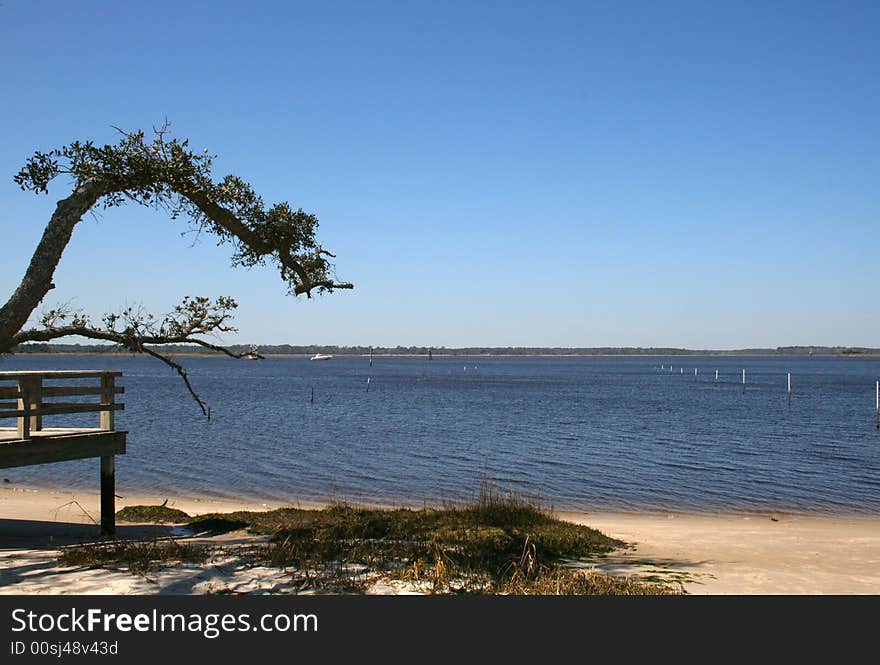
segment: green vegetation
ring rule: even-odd
[[[163,539],[146,542],[134,542],[118,541],[76,546],[62,549],[58,559],[63,565],[102,568],[125,566],[131,573],[140,574],[155,569],[158,563],[166,564],[184,562],[196,563],[205,561],[208,556],[208,547],[181,543],[173,539]]]
[[[185,523],[190,520],[190,516],[183,511],[166,506],[167,501],[160,505],[151,506],[145,505],[125,507],[116,513],[116,519],[121,522],[138,523],[147,523],[160,524],[165,523],[176,524]]]
[[[624,544],[591,528],[561,521],[537,506],[510,495],[499,495],[484,485],[480,500],[473,505],[419,509],[379,509],[337,504],[321,510],[285,508],[264,512],[243,512],[201,515],[187,521],[195,535],[212,535],[240,529],[268,537],[268,541],[247,550],[246,557],[251,565],[268,565],[286,569],[301,589],[363,592],[369,584],[380,579],[391,585],[404,584],[427,593],[558,594],[667,594],[676,592],[671,585],[655,579],[650,583],[634,578],[616,578],[576,568],[571,565],[590,561]],[[162,540],[153,543],[90,545],[64,550],[63,563],[98,566],[128,565],[132,572],[143,571],[160,561],[172,563],[205,556],[205,548],[179,549]],[[169,510],[164,506],[137,506],[124,509],[140,521],[157,521]]]
[[[37,326],[27,327],[33,313],[54,287],[55,271],[76,227],[88,211],[112,209],[130,203],[167,212],[172,220],[187,219],[191,229],[232,247],[232,264],[248,269],[269,263],[277,269],[289,295],[305,296],[354,288],[350,282],[336,282],[333,255],[317,240],[318,217],[286,202],[266,205],[250,184],[232,173],[220,178],[213,171],[213,158],[208,150],[192,151],[187,140],[172,139],[167,121],[148,138],[143,131],[127,132],[119,130],[119,142],[102,146],[91,141],[76,141],[48,152],[36,151],[12,179],[21,189],[38,195],[49,193],[49,184],[58,177],[71,180],[72,192],[57,203],[18,287],[0,308],[0,354],[63,338],[81,337],[159,359],[176,371],[205,416],[209,409],[194,390],[183,367],[161,351],[165,344],[195,346],[239,358],[247,354],[231,352],[213,339],[218,334],[236,331],[231,322],[238,303],[230,297],[185,296],[181,304],[162,317],[132,306],[106,313],[98,320],[65,304],[43,310]]]

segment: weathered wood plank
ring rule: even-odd
[[[13,410],[0,410],[0,418],[18,417],[25,416],[40,416],[81,413],[124,410],[125,405],[121,403],[113,404],[85,403],[47,403],[42,404],[38,407],[29,409],[21,408]]]
[[[102,395],[107,391],[99,386],[42,386],[42,394],[47,397],[66,396]],[[0,386],[0,398],[9,398],[16,399],[22,396],[18,386]],[[125,392],[124,386],[118,386],[113,389],[113,394],[121,394]]]
[[[48,371],[34,370],[29,371],[0,371],[0,381],[5,380],[13,380],[23,376],[39,376],[43,378],[56,378],[60,379],[79,378],[84,378],[106,376],[123,376],[123,371],[101,370],[52,370]]]
[[[44,397],[72,396],[103,395],[108,393],[117,394],[122,394],[126,390],[122,386],[105,389],[99,386],[43,386],[42,391]]]
[[[126,432],[91,432],[89,433],[54,437],[36,438],[31,440],[0,443],[0,468],[9,468],[95,457],[102,457],[126,453]]]
[[[32,433],[34,438],[41,438],[57,436],[86,434],[102,432],[98,427],[46,427],[39,431]],[[16,440],[15,435],[17,430],[16,427],[0,427],[0,444],[5,440]]]

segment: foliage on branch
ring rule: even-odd
[[[234,174],[215,180],[212,170],[213,157],[206,151],[191,151],[187,140],[172,139],[167,121],[148,141],[144,132],[121,132],[119,143],[99,146],[90,141],[77,142],[46,152],[36,152],[14,178],[22,190],[47,195],[50,182],[62,175],[71,177],[73,190],[69,196],[59,201],[17,289],[0,309],[0,353],[8,352],[24,342],[43,342],[71,335],[113,342],[133,352],[155,356],[177,371],[204,412],[208,413],[180,365],[154,349],[165,344],[194,344],[235,357],[243,357],[204,337],[235,330],[230,323],[237,303],[231,298],[188,297],[171,312],[161,318],[132,307],[103,317],[100,325],[93,325],[88,317],[63,306],[44,312],[38,328],[25,329],[26,323],[45,296],[54,286],[53,275],[76,226],[84,214],[94,207],[112,208],[129,202],[166,211],[173,218],[184,217],[194,229],[215,235],[219,244],[231,243],[233,265],[248,267],[269,263],[275,266],[293,296],[353,288],[350,283],[335,281],[332,255],[316,241],[317,217],[282,202],[267,207],[249,184]]]
[[[40,318],[41,327],[21,331],[14,339],[15,344],[46,341],[62,337],[77,336],[112,342],[134,353],[144,353],[160,360],[176,371],[203,412],[208,413],[207,407],[193,388],[183,367],[169,357],[158,352],[155,347],[170,344],[193,344],[239,359],[249,353],[236,353],[223,346],[203,339],[205,335],[237,331],[230,324],[232,313],[238,304],[230,297],[220,297],[213,301],[204,297],[186,297],[180,305],[160,319],[139,307],[128,307],[117,313],[104,314],[101,326],[94,326],[86,314],[71,309],[68,304],[44,311]]]
[[[212,172],[213,157],[207,151],[197,152],[190,149],[188,140],[169,139],[170,128],[167,124],[155,130],[153,139],[148,141],[143,131],[131,133],[120,131],[122,137],[117,144],[98,146],[90,141],[73,143],[47,152],[36,151],[14,178],[22,190],[46,194],[50,181],[62,175],[71,176],[75,190],[92,184],[100,191],[100,204],[106,209],[130,202],[167,211],[172,218],[186,217],[196,229],[214,234],[220,243],[232,243],[234,252],[232,259],[234,265],[249,267],[270,262],[276,266],[291,293],[298,295],[352,288],[351,283],[337,283],[333,276],[332,255],[316,241],[317,217],[283,202],[267,207],[249,184],[236,175],[227,175],[215,183]]]

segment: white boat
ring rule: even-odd
[[[256,346],[252,345],[248,353],[243,356],[242,355],[242,359],[247,360],[260,360],[264,358],[259,354]]]
[[[332,358],[334,356],[330,355],[322,354],[319,353],[310,358],[310,360],[315,361],[319,361],[328,360]]]

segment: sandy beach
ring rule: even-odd
[[[627,543],[628,548],[612,553],[589,566],[614,575],[633,575],[680,584],[689,594],[880,594],[880,517],[771,514],[757,515],[654,513],[648,514],[564,512],[561,518],[590,526]],[[205,565],[180,565],[147,577],[120,571],[60,567],[56,560],[59,546],[96,539],[99,499],[97,494],[36,490],[7,486],[0,489],[0,593],[46,594],[131,593],[290,592],[284,570],[240,566],[234,556]],[[127,496],[117,500],[117,509],[130,505],[159,504],[168,498],[168,505],[192,515],[239,510],[268,510],[281,505],[181,497]],[[117,531],[120,538],[143,538],[185,535],[173,526],[120,524]],[[211,537],[210,544],[245,547],[259,539],[241,532]],[[378,583],[372,593],[400,593],[408,590]],[[304,502],[288,504],[310,509],[321,505]]]

